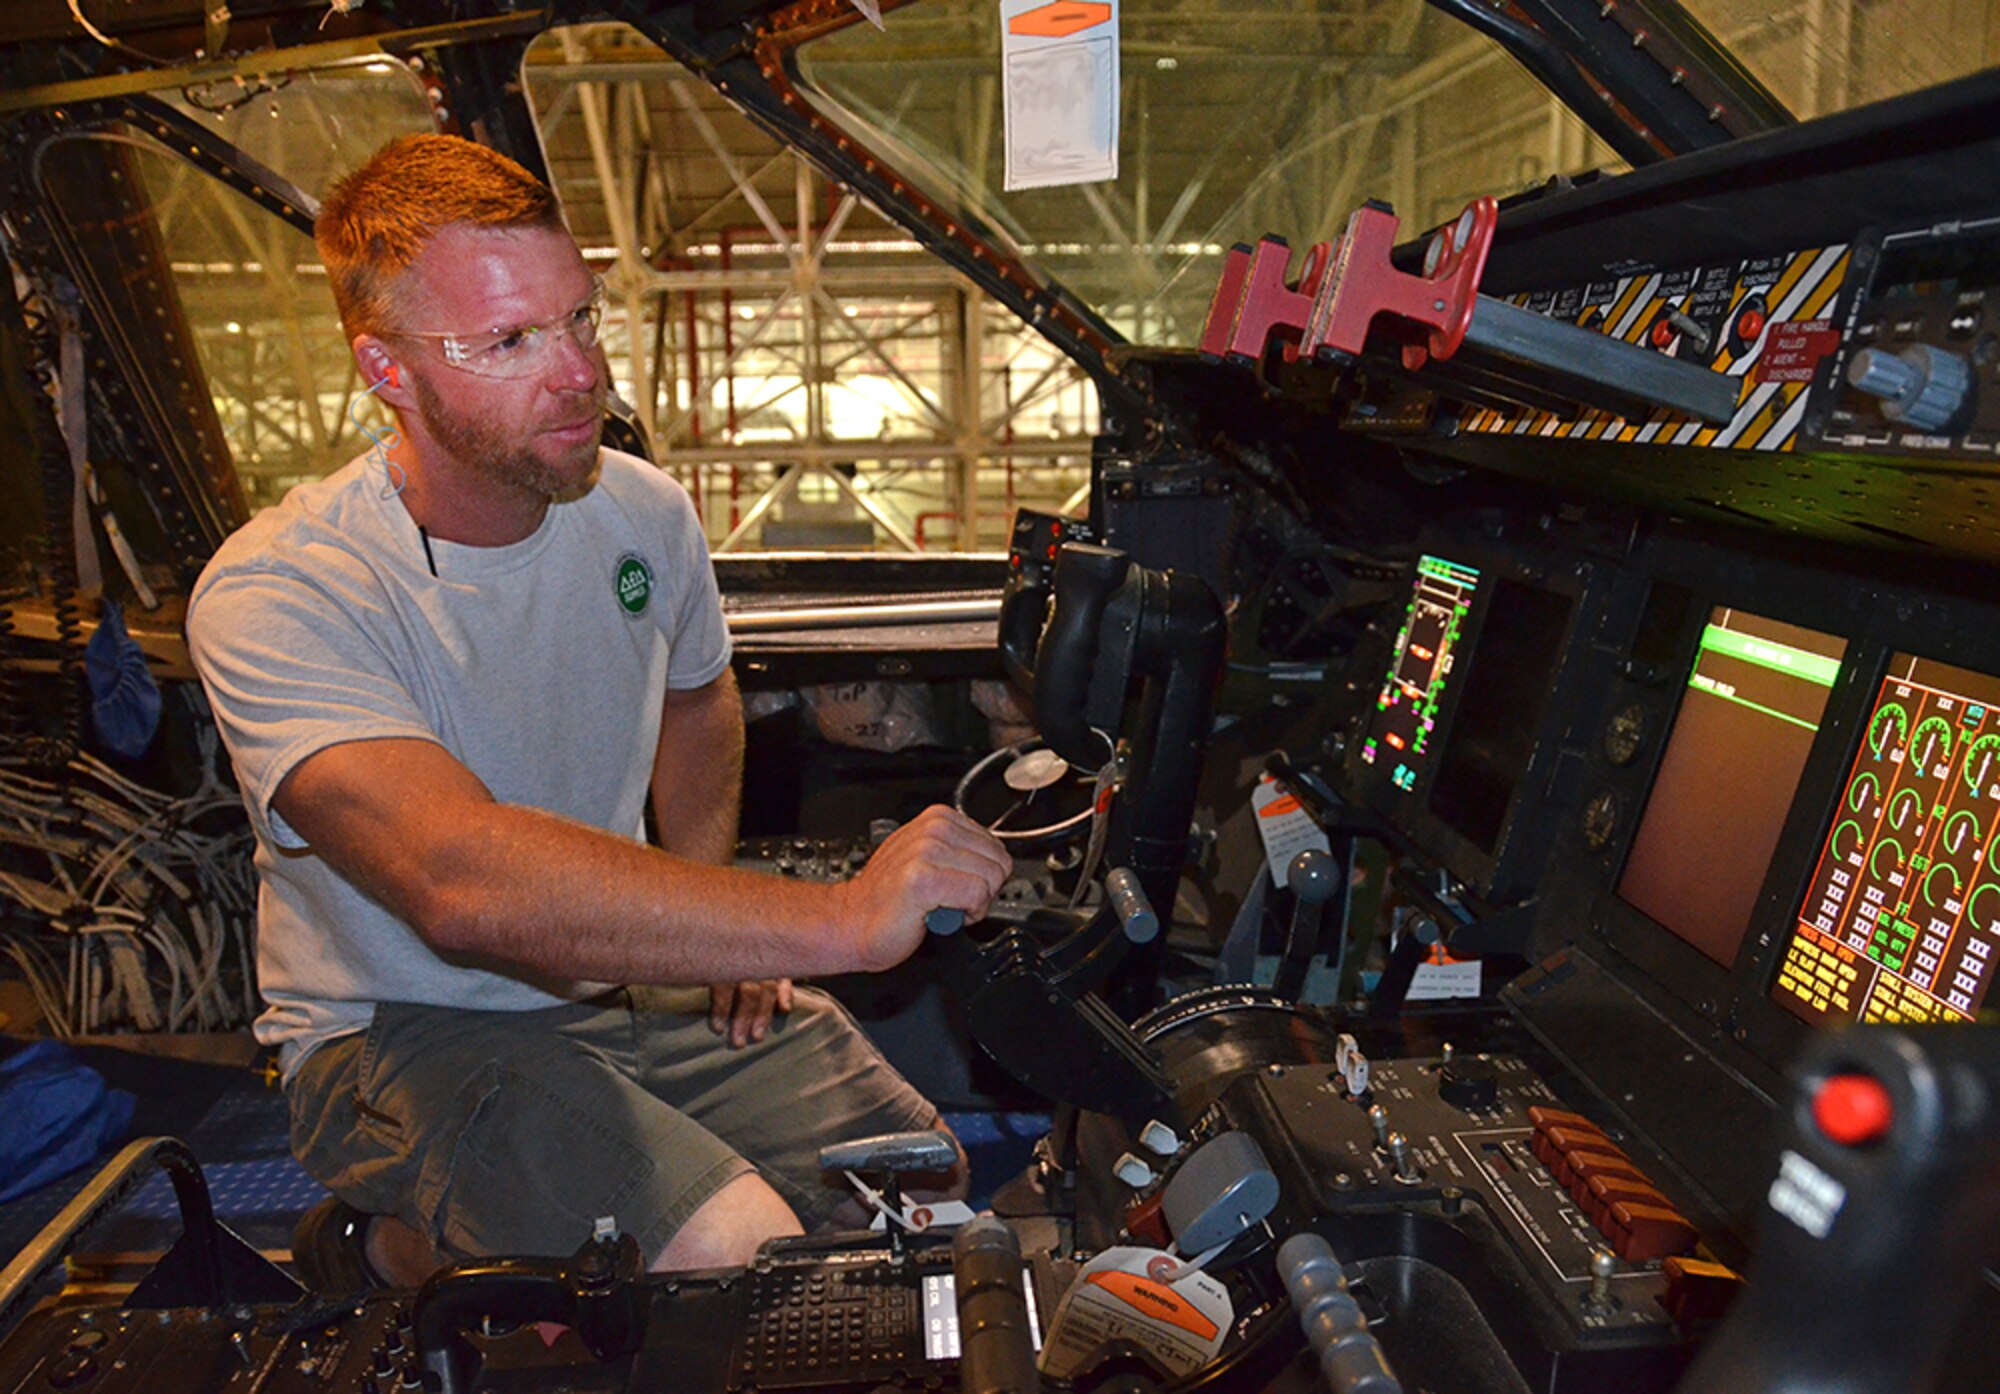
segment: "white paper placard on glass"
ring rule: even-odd
[[[1006,165],[1005,188],[1011,190],[1114,180],[1118,177],[1119,88],[1118,0],[1000,0]]]

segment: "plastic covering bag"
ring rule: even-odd
[[[988,719],[991,742],[996,749],[1021,743],[1036,735],[1032,711],[1028,699],[1008,681],[997,679],[977,679],[970,684],[970,695],[974,707]]]
[[[801,689],[801,696],[821,735],[833,744],[892,753],[916,746],[941,744],[930,693],[926,685],[877,682],[818,685]]]
[[[799,695],[792,690],[752,690],[742,694],[743,713],[746,724],[783,712],[799,705]]]
[[[91,1162],[123,1137],[134,1115],[134,1095],[109,1088],[102,1076],[85,1064],[72,1048],[54,1040],[0,1041],[0,1117],[8,1121],[0,1130],[0,1202],[13,1201]]]

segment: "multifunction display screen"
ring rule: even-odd
[[[1361,751],[1362,762],[1387,769],[1390,785],[1406,794],[1414,790],[1435,741],[1437,720],[1469,614],[1481,583],[1481,573],[1474,568],[1429,555],[1420,558],[1413,595]]]
[[[1844,639],[1719,606],[1712,611],[1617,891],[1619,897],[1716,962],[1729,967],[1737,957],[1846,649]]]
[[[2000,874],[1990,867],[1993,839],[2000,826],[2000,678],[1897,653],[1878,694],[1772,990],[1773,999],[1808,1021],[1960,1021],[1970,1019],[1989,991],[2000,928]]]
[[[1533,755],[1535,738],[1559,667],[1572,604],[1569,597],[1500,576],[1481,626],[1482,639],[1466,676],[1430,798],[1432,812],[1482,852],[1493,853],[1518,786]]]

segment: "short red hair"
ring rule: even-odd
[[[435,234],[454,223],[493,228],[532,227],[563,228],[559,206],[552,191],[520,164],[492,149],[455,136],[422,134],[399,137],[382,147],[365,164],[330,186],[313,231],[348,336],[393,329],[388,312],[389,291]]]

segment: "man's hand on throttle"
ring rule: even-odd
[[[934,907],[964,909],[969,920],[981,919],[1014,867],[1003,845],[983,827],[946,806],[928,808],[885,840],[858,875],[834,888],[842,903],[838,922],[848,928],[862,968],[873,971],[889,968],[912,953],[925,936],[924,915]]]

